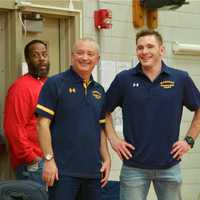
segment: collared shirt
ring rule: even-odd
[[[8,91],[5,102],[4,119],[4,132],[8,140],[11,156],[11,163],[13,168],[15,168],[19,165],[29,163],[36,159],[36,157],[41,157],[43,156],[38,140],[36,126],[37,120],[34,113],[38,99],[39,93],[46,79],[39,79],[33,78],[30,74],[26,74],[17,79],[11,86]]]
[[[170,152],[172,149],[172,145],[178,140],[183,107],[186,106],[189,110],[194,111],[200,108],[200,94],[193,82],[186,72],[168,67],[162,62],[162,69],[160,74],[152,83],[142,71],[139,63],[135,68],[119,73],[115,78],[107,92],[106,99],[106,112],[111,112],[118,106],[122,107],[123,119],[123,133],[126,141],[134,145],[135,147],[132,158],[124,161],[125,165],[142,168],[157,169],[167,168],[176,164],[178,161],[172,158]]]
[[[101,161],[99,152],[100,148],[100,136],[101,124],[105,122],[105,117],[102,113],[102,107],[104,103],[104,97],[105,95],[103,87],[92,79],[87,83],[71,69],[52,77],[48,79],[41,92],[37,108],[36,113],[51,120],[51,128],[50,126],[53,149],[55,155],[55,159],[59,170],[59,174],[64,175],[68,175],[76,177],[82,177],[93,178],[100,177],[100,173]]]

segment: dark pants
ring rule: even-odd
[[[67,200],[65,199],[71,200],[75,200],[80,199],[80,195],[81,196],[81,200],[101,200],[101,190],[100,179],[94,179],[78,178],[74,177],[64,176],[65,177],[60,177],[59,181],[56,182],[53,187],[49,187],[49,200]]]
[[[101,191],[101,200],[119,200],[120,198],[120,182],[118,181],[108,181],[108,184],[107,182],[106,186],[103,187]],[[78,195],[76,200],[86,200],[84,199],[83,198],[80,190],[80,193]]]

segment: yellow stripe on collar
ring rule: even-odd
[[[87,88],[91,82],[90,80],[83,80],[83,84],[84,88]]]
[[[99,123],[101,124],[106,123],[106,119],[103,119],[99,120]]]

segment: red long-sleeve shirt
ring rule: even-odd
[[[42,151],[39,145],[37,132],[36,127],[36,118],[34,114],[39,94],[45,79],[37,79],[28,74],[22,76],[15,81],[11,86],[8,91],[5,102],[4,119],[4,132],[8,140],[10,151],[11,163],[13,168],[16,168],[19,164],[29,163],[36,159],[36,157],[42,157]]]

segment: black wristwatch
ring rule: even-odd
[[[192,149],[193,147],[195,142],[194,139],[190,136],[186,136],[184,140],[189,144]]]

